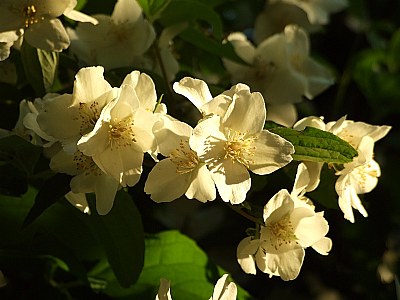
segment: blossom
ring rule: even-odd
[[[374,143],[382,138],[388,133],[391,128],[390,126],[378,126],[372,125],[362,122],[355,122],[351,120],[346,120],[346,115],[335,122],[330,122],[325,124],[322,118],[314,117],[308,117],[301,120],[294,125],[294,129],[301,130],[308,126],[313,127],[333,133],[350,144],[357,150],[358,154],[351,162],[343,165],[343,169],[338,169],[335,174],[339,176],[334,187],[339,197],[338,203],[340,208],[344,214],[344,218],[354,223],[354,219],[353,208],[359,211],[365,218],[368,215],[358,195],[370,192],[374,189],[377,184],[378,178],[381,174],[379,165],[373,158]],[[319,163],[307,162],[307,167],[311,170],[315,182],[319,181],[319,175],[323,164]]]
[[[146,74],[134,71],[126,78],[120,88],[119,94],[116,99],[107,104],[102,110],[98,119],[95,124],[94,129],[80,138],[77,145],[78,150],[91,157],[100,168],[104,172],[110,175],[123,186],[132,186],[136,184],[140,177],[142,170],[142,163],[144,153],[153,149],[155,141],[152,132],[152,128],[156,119],[153,116],[152,110],[148,111],[150,106],[154,109],[157,100],[153,83],[150,77]]]
[[[337,12],[345,8],[348,4],[347,0],[323,0],[325,1],[317,0],[310,0],[306,1],[298,0],[272,0],[272,3],[279,2],[283,2],[295,5],[299,7],[305,11],[309,20],[311,24],[319,24],[323,25],[328,23],[329,19],[329,14]]]
[[[95,192],[96,198],[96,210],[101,215],[105,215],[111,210],[117,190],[120,188],[119,182],[109,175],[105,173],[98,167],[90,156],[87,156],[78,150],[75,153],[71,154],[61,150],[52,157],[50,163],[50,168],[56,172],[68,174],[73,176],[70,182],[71,191],[75,194]],[[77,198],[70,195],[68,200],[76,199]]]
[[[75,77],[73,92],[72,94],[54,95],[46,95],[44,105],[45,107],[39,115],[38,120],[41,129],[49,135],[60,141],[66,151],[72,154],[76,151],[76,141],[83,135],[93,130],[95,123],[99,118],[103,107],[116,97],[117,92],[103,77],[104,67],[91,67],[80,69]]]
[[[92,16],[98,20],[98,25],[86,23],[82,23],[77,26],[75,30],[69,29],[67,30],[71,40],[71,50],[78,58],[91,65],[101,64],[107,69],[132,66],[135,61],[135,57],[140,57],[146,52],[155,39],[155,31],[151,24],[143,18],[141,6],[135,0],[118,0],[111,16],[100,14]]]
[[[234,282],[228,282],[228,274],[224,274],[217,282],[215,285],[212,297],[209,298],[209,300],[235,300],[237,296],[237,288]]]
[[[263,272],[273,276],[279,276],[284,280],[293,280],[298,276],[304,259],[305,249],[311,246],[321,254],[327,255],[331,247],[331,240],[325,237],[329,229],[328,223],[323,216],[323,212],[316,213],[312,206],[303,204],[292,197],[287,190],[281,190],[271,198],[264,207],[263,216],[264,223],[261,227],[258,238],[246,237],[239,244],[237,248],[237,256],[239,264],[246,273],[256,274],[256,266]]]
[[[251,180],[248,170],[260,175],[268,174],[273,172],[289,163],[292,159],[291,154],[295,152],[293,145],[281,137],[263,129],[266,116],[266,111],[262,94],[255,92],[251,94],[248,88],[234,93],[223,117],[216,114],[212,114],[202,119],[194,129],[189,141],[189,145],[208,166],[221,198],[225,201],[234,204],[238,204],[244,201],[251,184]],[[194,93],[194,97],[199,96]]]
[[[216,196],[215,186],[211,175],[204,162],[201,162],[196,152],[189,148],[189,138],[192,132],[192,128],[185,123],[167,118],[163,118],[154,125],[153,131],[156,138],[160,153],[167,157],[156,164],[151,171],[146,182],[144,190],[147,194],[151,194],[151,198],[157,202],[162,202],[171,201],[185,194],[188,199],[194,198],[204,202],[208,200],[214,200]]]
[[[39,1],[37,0],[3,0],[0,5],[0,33],[4,32],[13,31],[24,38],[31,46],[48,51],[61,51],[68,48],[70,42],[65,29],[61,22],[57,17],[64,15],[76,21],[96,23],[96,20],[72,9],[77,5],[77,0],[58,0],[60,1],[44,0]]]
[[[22,100],[19,105],[19,117],[15,126],[13,130],[14,133],[30,142],[35,145],[42,146],[50,146],[57,140],[48,134],[44,131],[42,129],[38,123],[37,119],[40,112],[44,111],[43,102],[50,96],[48,96],[43,99],[37,98],[33,102],[25,100]]]
[[[236,300],[237,294],[237,285],[233,282],[228,282],[228,274],[224,274],[217,282],[214,287],[213,294],[208,300]],[[170,289],[170,281],[161,277],[160,281],[160,285],[159,290],[156,296],[155,300],[172,300]]]
[[[99,168],[90,156],[84,154],[77,149],[77,141],[85,134],[92,131],[104,107],[116,97],[116,92],[103,77],[104,68],[100,67],[82,68],[76,75],[74,83],[73,94],[65,94],[61,95],[53,94],[46,95],[43,100],[43,108],[36,118],[40,129],[62,145],[61,149],[51,157],[50,168],[56,172],[68,174],[73,176],[70,183],[72,193],[77,194],[94,192],[96,196],[96,209],[98,213],[102,215],[107,214],[111,210],[116,193],[120,186],[119,181]],[[76,196],[74,197],[70,195],[67,199],[72,200],[83,196]]]
[[[234,33],[229,35],[227,39],[233,46],[236,52],[248,65],[244,65],[225,59],[224,64],[231,76],[232,83],[243,82],[249,85],[253,90],[261,92],[265,99],[267,104],[280,104],[300,102],[303,95],[309,99],[311,99],[323,91],[334,82],[332,74],[322,65],[318,63],[309,56],[309,39],[307,33],[302,29],[295,25],[287,25],[283,32],[272,36],[263,41],[258,47],[254,47],[247,39],[245,35],[241,33]]]

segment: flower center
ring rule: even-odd
[[[36,15],[37,11],[36,7],[32,4],[30,4],[23,8],[23,15],[25,20],[24,24],[25,28],[27,28],[34,24],[35,24],[44,19],[43,17],[38,18]]]
[[[255,71],[254,76],[258,79],[264,79],[273,73],[277,70],[277,67],[275,63],[271,61],[267,62],[262,58],[258,56],[256,56],[253,64],[255,67]]]
[[[97,101],[95,101],[89,104],[90,103],[79,103],[79,117],[81,121],[80,132],[81,136],[91,131],[94,127],[98,119],[99,119],[101,110]]]
[[[111,150],[115,148],[117,149],[121,147],[127,147],[132,145],[132,143],[136,141],[133,129],[134,122],[133,122],[132,118],[127,118],[122,120],[114,119],[108,122],[108,128],[109,142]]]
[[[250,164],[254,164],[254,161],[249,158],[250,156],[254,156],[256,148],[253,144],[257,137],[255,136],[251,136],[246,138],[246,133],[241,133],[240,131],[232,130],[228,129],[227,140],[224,146],[225,153],[224,160],[229,158],[240,163],[244,165],[248,168]]]
[[[84,155],[81,151],[76,151],[74,154],[73,161],[74,161],[76,165],[76,169],[81,172],[85,175],[92,175],[99,176],[103,173],[102,172],[93,160],[92,157]]]
[[[294,228],[287,213],[282,219],[275,223],[268,224],[267,227],[269,229],[271,246],[276,250],[281,247],[285,245],[289,245],[293,242],[298,244],[296,235],[294,233]]]
[[[355,175],[357,182],[361,189],[366,189],[366,184],[368,177],[374,177],[376,178],[380,176],[380,174],[379,169],[373,167],[371,163],[371,162],[364,164],[354,169]]]
[[[178,148],[176,149],[172,152],[171,153],[169,157],[172,162],[176,165],[176,172],[179,174],[183,174],[191,172],[199,163],[199,160],[197,155],[194,151],[190,149],[188,143],[181,140]]]

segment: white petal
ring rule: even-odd
[[[227,40],[231,43],[234,48],[235,51],[238,55],[241,58],[246,62],[250,64],[252,64],[255,56],[255,49],[253,45],[248,41],[246,36],[242,33],[241,32],[237,32],[235,33],[231,33],[227,38]]]
[[[288,252],[282,253],[278,255],[279,257],[278,272],[282,280],[286,281],[296,279],[300,271],[304,258],[304,249],[302,248],[298,248]]]
[[[329,228],[328,224],[323,215],[314,213],[314,211],[310,208],[303,207],[295,208],[290,217],[292,223],[295,228],[294,233],[298,239],[298,241],[303,248],[306,248],[312,245],[324,237],[328,233]]]
[[[172,120],[166,117],[162,117],[153,127],[153,131],[156,138],[158,147],[161,154],[165,156],[170,156],[171,152],[178,148],[181,141],[188,141],[193,129],[188,124],[176,120]]]
[[[189,78],[191,77],[186,77],[177,82],[173,83],[173,88],[175,92],[182,95],[192,102],[200,111],[201,106],[208,102],[213,98],[208,88],[207,84],[203,81],[199,79]]]
[[[305,164],[301,162],[298,166],[296,176],[294,182],[293,189],[291,193],[292,198],[296,198],[300,195],[301,195],[308,185],[310,181],[310,176],[307,168]]]
[[[103,107],[107,103],[111,101],[113,97],[112,88],[108,82],[104,78],[103,73],[105,68],[98,66],[94,67],[83,68],[79,70],[75,77],[73,92],[73,105],[79,106],[80,103],[90,103],[95,101],[99,103],[99,107]]]
[[[140,105],[142,108],[153,112],[157,101],[157,97],[154,83],[152,79],[148,75],[144,73],[140,73],[139,71],[133,71],[125,77],[124,81],[123,81],[122,85],[126,84],[130,86],[135,89],[137,97],[138,97]]]
[[[191,181],[189,186],[185,194],[187,198],[192,199],[194,198],[202,202],[210,201],[215,200],[216,196],[216,190],[214,182],[210,173],[205,164],[203,164],[194,169],[191,173]]]
[[[169,159],[164,159],[157,163],[150,172],[146,181],[144,189],[146,193],[151,195],[151,199],[158,203],[163,202],[169,202],[174,200],[178,198],[184,194],[187,190],[189,186],[190,173],[182,174],[177,173],[176,165]]]
[[[43,111],[40,112],[37,118],[37,121],[42,129],[44,131],[48,134],[59,140],[69,139],[80,136],[80,128],[81,124],[79,116],[79,111],[77,107],[70,107],[72,100],[72,96],[68,94],[63,94],[55,97],[47,98],[43,103]]]
[[[312,245],[311,247],[320,254],[323,255],[328,255],[328,252],[331,250],[332,246],[332,240],[329,238],[325,237],[323,238]]]
[[[270,221],[275,222],[275,220],[278,220],[282,218],[282,216],[293,210],[294,204],[292,199],[289,193],[286,189],[283,189],[278,192],[268,201],[264,207],[263,212],[263,217],[264,221]]]
[[[292,127],[295,122],[296,122],[297,118],[297,111],[296,106],[290,103],[286,103],[288,104],[271,104],[267,105],[267,120],[273,121],[279,124],[283,125],[287,127]]]
[[[136,22],[142,15],[142,10],[139,4],[134,0],[118,0],[116,4],[115,5],[112,15],[112,19],[117,23],[132,22]]]
[[[234,95],[233,101],[222,120],[223,125],[229,128],[243,133],[252,134],[258,133],[262,130],[265,123],[266,116],[266,112],[265,103],[263,98],[261,94],[256,92],[252,93],[246,90],[242,90]]]
[[[293,129],[301,131],[305,129],[307,127],[313,127],[322,130],[326,131],[325,127],[326,128],[325,124],[322,118],[323,117],[319,117],[311,116],[310,117],[306,117],[300,120],[293,125]]]
[[[246,193],[250,190],[251,184],[251,179],[249,174],[245,166],[239,163],[233,161],[229,159],[224,159],[226,160],[222,160],[217,164],[210,166],[210,171],[219,193],[223,201],[232,203],[233,204],[239,204],[243,202],[246,198]]]
[[[96,19],[81,12],[76,10],[72,10],[64,12],[64,15],[70,19],[80,22],[87,22],[97,26],[98,22]]]
[[[76,193],[70,192],[63,196],[68,200],[68,202],[71,204],[82,212],[90,215],[90,211],[87,200],[86,199],[86,195],[83,193]]]
[[[31,26],[26,30],[25,29],[24,37],[29,44],[34,47],[48,51],[55,51],[59,52],[69,47],[70,41],[67,33],[64,27],[59,19],[48,19],[46,18],[41,21]]]
[[[230,282],[229,284],[228,279],[228,274],[224,274],[217,282],[215,285],[212,297],[211,296],[210,300],[235,300],[237,295],[237,288],[235,284],[236,283]]]
[[[250,274],[256,274],[256,269],[255,260],[254,256],[257,251],[259,247],[259,240],[257,239],[252,240],[251,237],[246,237],[238,244],[237,251],[237,259],[239,264],[245,273]]]
[[[257,138],[253,143],[254,149],[254,153],[253,153],[247,157],[250,161],[249,165],[249,169],[256,174],[262,175],[271,173],[286,165],[292,161],[292,156],[290,155],[294,153],[294,148],[292,144],[278,135],[272,133],[264,129],[257,137]]]

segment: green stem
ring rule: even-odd
[[[238,206],[236,205],[232,205],[228,203],[226,203],[230,208],[247,219],[257,224],[262,224],[262,222],[257,218],[249,214],[243,210]]]

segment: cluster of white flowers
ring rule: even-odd
[[[280,136],[264,129],[267,118],[300,131],[309,126],[333,133],[353,146],[359,154],[351,162],[340,166],[332,165],[338,177],[335,187],[338,195],[338,202],[346,220],[354,222],[353,207],[366,217],[367,213],[358,195],[370,192],[376,186],[380,172],[379,164],[373,159],[374,143],[386,135],[391,128],[350,121],[345,118],[325,124],[321,117],[308,117],[298,121],[295,103],[302,101],[302,97],[312,99],[334,83],[333,75],[326,67],[310,57],[310,45],[308,33],[327,23],[329,13],[345,8],[346,0],[307,1],[293,0],[271,1],[265,15],[272,22],[274,13],[290,10],[288,21],[278,24],[266,24],[261,17],[257,19],[254,39],[259,46],[254,46],[243,33],[232,33],[226,39],[246,65],[222,59],[234,86],[216,96],[212,95],[206,82],[188,76],[173,84],[173,91],[187,98],[202,114],[193,127],[167,114],[167,107],[158,101],[154,82],[147,74],[135,71],[128,74],[119,87],[112,87],[103,76],[104,70],[122,67],[144,68],[163,75],[168,82],[174,79],[179,67],[168,46],[180,28],[166,28],[157,41],[154,26],[144,18],[140,5],[134,0],[118,0],[111,16],[103,15],[87,16],[74,10],[77,0],[50,1],[3,0],[0,4],[0,60],[7,59],[12,46],[18,47],[23,37],[31,46],[48,51],[62,51],[71,45],[70,51],[82,64],[92,66],[80,69],[76,76],[71,94],[48,94],[32,102],[23,100],[20,105],[20,117],[14,129],[15,133],[46,149],[52,171],[72,175],[67,199],[82,211],[89,213],[85,194],[93,192],[96,196],[96,211],[103,216],[112,209],[116,193],[121,188],[134,186],[142,176],[145,153],[156,162],[145,182],[144,191],[154,202],[170,202],[183,196],[203,202],[216,200],[218,194],[223,201],[235,205],[243,203],[251,187],[250,171],[258,175],[270,174],[290,163],[295,150],[292,144]],[[306,248],[311,247],[322,255],[328,255],[333,243],[327,236],[329,225],[322,212],[316,212],[313,202],[304,195],[319,186],[322,163],[300,162],[292,191],[280,190],[265,204],[262,219],[258,221],[254,235],[244,238],[237,247],[237,260],[246,273],[255,274],[257,268],[271,276],[279,276],[284,280],[292,280],[298,276],[303,262]],[[224,276],[217,282],[212,299],[236,299],[236,286]],[[169,282],[163,280],[157,299],[170,299]],[[58,17],[62,15],[80,22],[74,29],[64,27]],[[163,71],[152,55],[151,47],[154,43],[159,58],[163,63]]]

